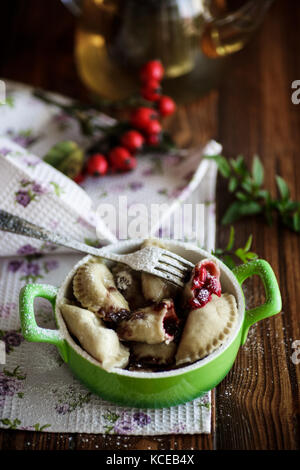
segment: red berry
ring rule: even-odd
[[[162,116],[167,116],[173,114],[176,109],[176,106],[174,100],[167,96],[161,96],[160,101],[159,99],[158,107],[159,111]]]
[[[81,184],[85,179],[85,175],[82,173],[80,173],[76,175],[73,179],[73,181],[77,183],[77,184]]]
[[[156,134],[156,135],[160,133],[162,129],[161,125],[158,120],[153,120],[151,121],[150,121],[145,129],[146,133],[151,135]]]
[[[137,164],[137,160],[135,156],[131,156],[129,162],[127,162],[127,166],[126,170],[132,170],[136,168]]]
[[[145,129],[151,120],[153,120],[157,119],[158,115],[158,114],[154,109],[145,107],[139,107],[133,111],[130,121],[133,127],[135,127],[139,129]]]
[[[141,149],[144,143],[144,138],[139,131],[131,130],[127,132],[122,135],[121,140],[121,144],[125,147],[130,151],[133,152],[137,151]]]
[[[149,146],[157,146],[159,144],[160,140],[160,135],[158,134],[151,134],[146,137],[146,141]]]
[[[149,101],[156,101],[160,99],[161,93],[161,89],[159,84],[160,83],[155,80],[150,80],[145,83],[141,90],[141,93],[142,97]]]
[[[109,154],[109,159],[113,168],[117,170],[122,170],[124,171],[132,169],[136,166],[136,161],[135,157],[133,157],[125,147],[124,147],[119,146],[112,149]],[[131,160],[134,159],[134,161]]]
[[[158,60],[154,60],[147,62],[141,69],[140,73],[140,77],[143,82],[148,81],[152,79],[157,81],[161,81],[164,75],[164,69],[160,61]]]
[[[96,176],[100,176],[106,174],[108,169],[108,163],[104,155],[100,154],[93,154],[89,159],[87,163],[87,171],[89,175]]]

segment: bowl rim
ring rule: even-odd
[[[70,334],[60,311],[60,305],[65,298],[63,294],[65,288],[70,282],[79,266],[85,263],[94,256],[90,255],[85,256],[78,261],[69,272],[60,286],[58,290],[55,308],[55,314],[57,325],[65,340],[72,349],[83,358],[92,364],[98,367],[104,372],[126,377],[144,379],[159,379],[179,376],[200,369],[220,356],[235,340],[240,331],[244,321],[245,313],[245,301],[242,289],[237,279],[233,273],[223,262],[207,251],[190,242],[185,242],[174,240],[159,238],[161,242],[165,243],[174,249],[179,248],[188,250],[200,255],[203,258],[209,258],[217,262],[221,271],[225,273],[231,282],[235,292],[237,293],[236,298],[238,310],[238,320],[232,333],[222,345],[209,355],[191,364],[171,370],[158,372],[129,371],[125,369],[118,368],[114,368],[110,371],[105,370],[99,362],[74,341]],[[144,242],[144,238],[119,241],[105,246],[110,252],[116,249],[123,250],[132,249]]]

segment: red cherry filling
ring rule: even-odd
[[[218,269],[216,265],[210,261],[200,264],[200,266],[195,266],[191,285],[192,297],[189,301],[190,306],[194,309],[197,309],[202,307],[208,303],[211,299],[213,293],[214,294],[220,297],[221,295],[221,285],[219,279],[220,274]]]
[[[173,340],[173,339],[176,334],[178,330],[179,320],[179,318],[178,318],[175,310],[173,301],[169,300],[171,301],[162,301],[155,306],[154,310],[158,311],[162,309],[163,308],[167,308],[167,311],[163,319],[163,326],[165,331],[169,338],[169,340]]]

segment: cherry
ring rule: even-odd
[[[162,129],[161,125],[158,120],[151,120],[153,121],[149,121],[149,122],[145,128],[145,132],[150,135],[156,135],[160,134],[160,133]]]
[[[104,155],[100,154],[95,154],[90,157],[87,164],[87,171],[89,175],[96,176],[106,175],[108,168],[108,163]]]
[[[159,100],[161,95],[161,90],[159,82],[155,80],[150,80],[145,83],[141,90],[141,93],[142,97],[149,101],[154,101],[152,102]]]
[[[163,66],[159,60],[153,60],[148,62],[141,68],[140,75],[141,81],[143,82],[151,80],[161,81],[164,75],[164,70]]]
[[[158,134],[150,134],[146,136],[146,141],[149,146],[157,146],[160,142],[160,135]]]
[[[136,167],[136,158],[132,156],[128,150],[124,147],[118,146],[119,147],[115,147],[110,151],[109,155],[109,159],[111,164],[113,168],[114,169],[122,171],[125,171],[133,169]]]
[[[137,160],[135,156],[131,156],[128,162],[127,163],[127,168],[124,169],[126,170],[132,170],[136,168],[137,164]]]
[[[140,107],[136,109],[135,109],[132,114],[130,120],[131,123],[133,127],[144,130],[152,120],[156,120],[158,116],[158,114],[154,109],[145,107]]]
[[[131,152],[133,152],[137,151],[141,149],[143,145],[145,140],[141,133],[137,131],[133,130],[130,130],[123,134],[121,138],[121,144],[125,147]]]
[[[80,173],[76,175],[73,179],[74,182],[78,184],[81,184],[85,179],[85,175],[82,173]]]
[[[192,297],[189,302],[193,310],[205,306],[211,299],[213,293],[218,296],[221,296],[221,285],[219,280],[220,274],[219,268],[211,261],[205,261],[201,264],[196,266],[194,269],[191,288],[192,293]]]
[[[158,103],[158,109],[160,113],[162,116],[166,116],[170,115],[174,113],[176,109],[176,105],[172,98],[171,98],[167,96],[161,96]]]

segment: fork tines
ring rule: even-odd
[[[160,254],[159,260],[156,266],[155,265],[155,270],[159,271],[161,276],[164,272],[164,278],[177,285],[183,287],[187,277],[189,273],[190,273],[194,266],[192,263],[174,253],[167,250],[161,249]]]

